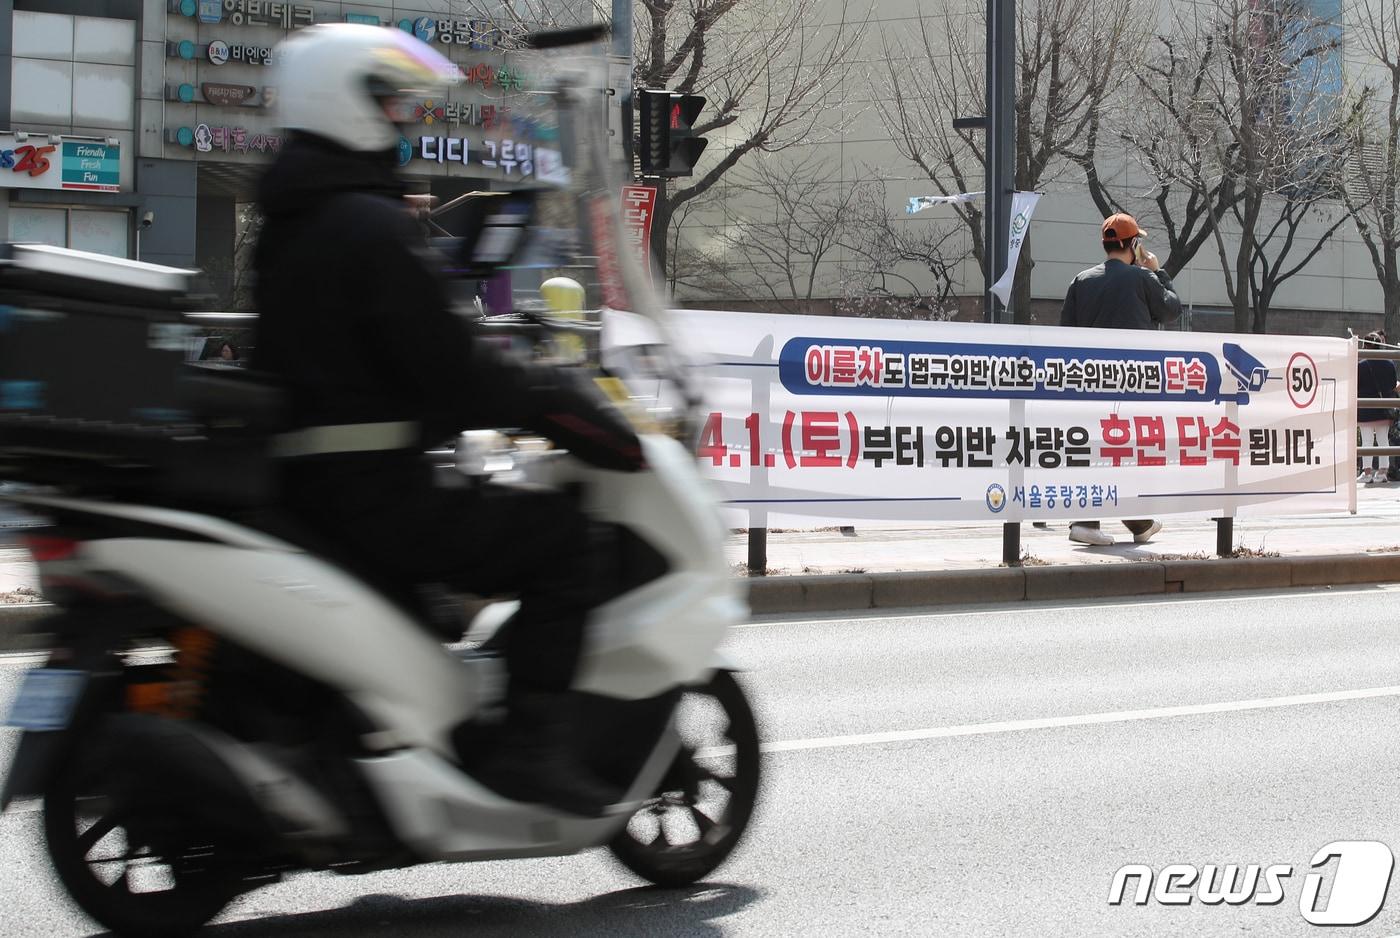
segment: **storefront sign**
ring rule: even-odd
[[[120,173],[119,146],[114,144],[65,141],[62,145],[62,188],[107,192],[120,192]]]
[[[256,131],[241,127],[213,126],[202,123],[192,128],[186,127],[166,131],[166,142],[192,148],[199,153],[209,153],[217,151],[225,153],[277,153],[281,148],[284,139],[279,135]]]
[[[121,191],[119,145],[102,142],[60,140],[50,143],[47,135],[34,135],[22,140],[11,134],[0,135],[0,187],[111,192]]]
[[[622,187],[622,210],[624,241],[633,251],[644,271],[650,274],[651,251],[650,247],[652,223],[657,192],[656,187],[648,186],[627,185]]]
[[[221,40],[212,40],[206,45],[199,45],[189,40],[173,41],[166,41],[166,54],[168,58],[178,58],[188,61],[204,56],[212,65],[219,66],[232,62],[254,65],[269,65],[272,60],[272,47],[235,43],[228,43]]]
[[[506,35],[499,28],[488,21],[439,19],[427,15],[413,19],[400,19],[397,24],[400,29],[414,35],[423,42],[455,45],[481,51],[499,49]]]
[[[423,136],[418,139],[417,159],[442,164],[455,162],[465,165],[477,165],[507,177],[518,176],[529,176],[534,174],[534,147],[528,143],[512,140],[487,140],[473,146],[467,139],[429,136]]]
[[[169,13],[198,18],[200,23],[215,24],[225,21],[236,26],[265,26],[284,29],[297,29],[314,24],[314,11],[309,5],[291,4],[266,0],[168,0],[167,9]]]
[[[355,24],[379,26],[383,23],[378,15],[348,12],[344,14],[346,22]]]
[[[494,105],[475,103],[442,102],[427,100],[415,105],[413,112],[413,118],[425,124],[446,123],[481,127],[487,130],[503,129],[511,125],[511,110]]]
[[[1317,337],[1150,332],[677,311],[673,319],[681,343],[709,362],[697,372],[708,413],[697,447],[702,467],[724,495],[730,526],[870,522],[1077,520],[1185,514],[1214,517],[1355,509],[1355,341]],[[627,316],[603,337],[605,346],[629,346]]]
[[[498,89],[503,91],[521,90],[527,87],[527,78],[517,69],[485,63],[463,66],[464,81],[468,84],[475,84],[484,89]]]
[[[200,84],[200,89],[204,98],[208,103],[219,106],[258,106],[261,102],[258,88],[253,86],[208,82]]]

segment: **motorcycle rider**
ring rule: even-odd
[[[440,100],[461,73],[445,57],[399,29],[336,23],[305,28],[277,49],[277,108],[289,139],[260,184],[259,202],[265,218],[254,260],[259,317],[252,366],[281,378],[288,390],[292,446],[283,473],[286,508],[302,523],[344,547],[371,580],[400,595],[413,584],[438,583],[475,593],[519,592],[523,606],[505,644],[510,678],[504,742],[489,754],[461,753],[474,778],[517,800],[542,802],[578,814],[600,814],[623,794],[585,769],[569,752],[573,707],[568,691],[580,654],[586,611],[601,600],[588,520],[566,495],[436,487],[422,450],[473,427],[523,427],[550,437],[595,466],[626,471],[642,468],[640,442],[620,414],[597,393],[558,372],[511,361],[474,337],[470,324],[451,310],[396,175],[401,130],[394,119],[411,98]]]

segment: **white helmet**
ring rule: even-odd
[[[401,135],[391,113],[398,113],[404,102],[387,99],[439,97],[460,81],[460,71],[453,63],[424,43],[397,28],[354,24],[325,24],[305,28],[276,47],[274,84],[280,125],[287,130],[315,134],[354,151],[388,151],[397,145]]]

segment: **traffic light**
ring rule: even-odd
[[[691,176],[695,166],[708,143],[707,139],[694,133],[694,123],[707,101],[702,96],[645,89],[640,91],[640,144],[638,149],[642,176],[677,177]]]

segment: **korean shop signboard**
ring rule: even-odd
[[[51,144],[47,135],[33,134],[21,140],[13,134],[0,134],[0,188],[15,188],[109,192],[121,191],[119,145],[102,142],[57,139]]]
[[[1105,330],[677,310],[673,315],[678,341],[701,358],[696,377],[707,407],[696,453],[703,471],[717,484],[731,527],[863,522],[1079,520],[1185,514],[1211,517],[1288,512],[1355,510],[1355,341],[1315,337]],[[613,312],[603,328],[605,355],[648,342],[634,315]]]

